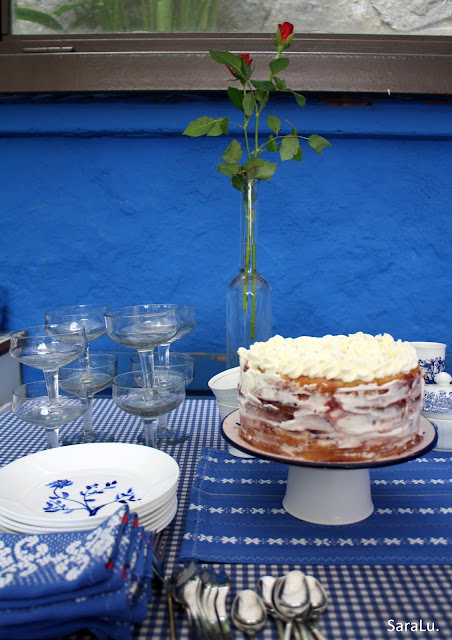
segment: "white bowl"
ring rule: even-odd
[[[217,400],[217,404],[220,414],[222,420],[228,415],[234,411],[237,410],[238,406],[238,401],[234,404],[228,404],[221,402]]]
[[[238,389],[240,366],[221,372],[213,377],[208,381],[208,385],[219,402],[229,405],[233,405],[237,408]]]

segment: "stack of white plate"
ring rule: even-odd
[[[92,529],[114,512],[123,503],[127,503],[131,512],[137,513],[140,525],[155,532],[162,530],[171,522],[177,511],[177,488],[179,476],[179,467],[176,461],[163,451],[140,445],[121,443],[89,443],[45,450],[16,460],[0,469],[0,531],[10,533],[35,533]]]

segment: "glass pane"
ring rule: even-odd
[[[452,31],[452,3],[441,0],[338,0],[74,0],[11,0],[13,11],[13,34],[54,34],[60,32],[84,34],[99,33],[163,32],[274,33],[278,22],[292,21],[297,33],[439,35],[450,35]]]

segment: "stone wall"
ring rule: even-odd
[[[219,0],[218,32],[273,32],[278,22],[287,21],[293,22],[297,32],[314,33],[397,34],[416,34],[447,35],[452,33],[452,2],[447,0],[361,0],[248,0]],[[16,5],[22,7],[37,8],[47,13],[51,13],[60,6],[66,4],[68,0],[17,0]],[[23,20],[15,22],[14,33],[29,33],[46,32],[45,28]],[[66,25],[73,19],[73,12],[69,12],[59,19]]]
[[[220,15],[220,28],[226,32],[229,24],[233,30],[246,31],[252,23],[255,31],[273,32],[277,23],[287,20],[293,22],[297,32],[376,34],[410,33],[417,34],[448,34],[452,32],[452,3],[446,0],[381,0],[273,0],[264,3],[260,0],[248,0],[245,4],[239,0],[225,0],[222,4]]]

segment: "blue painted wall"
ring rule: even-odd
[[[0,97],[1,281],[5,307],[2,330],[10,330],[41,323],[46,309],[55,305],[104,301],[114,306],[151,302],[173,302],[196,305],[198,327],[179,344],[179,351],[225,353],[225,290],[239,268],[239,193],[214,168],[230,139],[182,137],[181,133],[190,120],[202,115],[239,117],[225,98],[216,96],[161,95],[141,96]],[[281,99],[265,110],[293,122],[302,131],[324,135],[334,144],[320,156],[306,147],[302,163],[281,163],[271,182],[260,184],[260,270],[272,284],[274,301],[274,332],[287,336],[363,331],[372,333],[389,332],[399,339],[444,341],[452,351],[451,145],[452,113],[451,102],[389,97],[341,103],[309,96],[304,111],[291,100]],[[92,346],[107,351],[113,345],[105,336]]]

